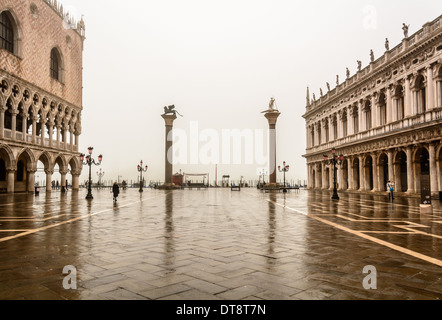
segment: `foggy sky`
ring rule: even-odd
[[[83,14],[86,25],[84,60],[82,131],[80,138],[80,152],[86,153],[88,147],[93,145],[95,158],[100,152],[105,157],[101,169],[105,171],[104,180],[138,179],[137,166],[142,159],[149,167],[145,180],[164,180],[164,122],[161,116],[164,107],[173,104],[184,117],[176,120],[175,127],[188,133],[191,123],[197,122],[199,130],[215,130],[221,134],[222,130],[266,129],[269,125],[261,112],[267,108],[271,97],[275,97],[281,115],[277,127],[277,163],[285,161],[292,167],[286,179],[303,180],[307,177],[304,155],[306,144],[304,115],[307,85],[318,98],[320,87],[326,93],[326,81],[334,87],[336,75],[345,80],[345,69],[349,68],[352,75],[356,72],[357,60],[361,60],[364,68],[369,62],[370,49],[374,51],[376,59],[384,53],[385,38],[389,38],[391,49],[403,39],[402,23],[410,24],[410,35],[419,30],[423,24],[436,18],[442,13],[441,1],[348,1],[230,0],[217,1],[207,0],[133,0],[124,2],[113,0],[62,0],[64,8],[79,19]],[[257,165],[223,165],[218,165],[218,176],[229,174],[234,180],[244,176],[246,180],[256,179]],[[209,172],[213,181],[216,166],[190,165],[174,166],[174,171],[182,170],[191,173]],[[93,180],[97,180],[98,167],[93,167]],[[87,179],[88,169],[84,168],[81,181]]]

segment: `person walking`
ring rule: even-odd
[[[393,183],[390,181],[388,181],[387,186],[387,191],[389,195],[389,201],[395,200],[394,199],[394,183]]]
[[[116,203],[120,190],[119,189],[119,186],[117,182],[114,182],[113,188],[112,189],[113,195],[113,199]]]

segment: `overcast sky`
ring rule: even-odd
[[[306,86],[318,97],[320,87],[326,92],[326,81],[334,86],[337,74],[344,80],[347,66],[354,75],[358,60],[367,66],[372,48],[377,58],[383,54],[385,38],[389,38],[391,47],[396,46],[403,38],[402,23],[410,24],[410,35],[419,30],[425,22],[432,21],[442,13],[442,2],[437,0],[339,1],[247,0],[131,0],[127,1],[105,0],[62,0],[63,6],[79,19],[83,14],[86,25],[86,37],[84,53],[83,132],[80,138],[80,152],[86,152],[89,146],[95,147],[95,157],[100,153],[105,157],[101,168],[106,172],[104,179],[137,179],[138,175],[136,168],[141,159],[150,167],[145,180],[164,180],[164,122],[161,116],[164,107],[173,104],[184,117],[176,120],[175,127],[190,134],[190,127],[197,123],[199,131],[210,130],[217,132],[236,129],[263,130],[269,126],[261,111],[267,109],[270,97],[275,97],[280,116],[277,129],[277,163],[287,161],[292,167],[286,179],[303,180],[307,177],[304,155],[306,146],[304,114],[306,101]],[[229,174],[234,179],[255,179],[259,165],[227,165],[219,164],[218,177]],[[212,180],[215,175],[215,165],[200,165],[175,165],[174,170],[192,173],[209,172]],[[87,179],[86,167],[81,180]],[[98,168],[93,168],[95,181]]]

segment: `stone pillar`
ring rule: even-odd
[[[435,85],[433,79],[433,70],[432,66],[428,66],[427,69],[427,88],[428,88],[426,97],[427,101],[426,107],[428,111],[436,107],[435,104],[434,95],[435,97]]]
[[[27,172],[27,192],[34,193],[35,191],[34,186],[35,188],[35,170],[32,170]]]
[[[52,179],[53,171],[45,170],[46,176],[46,192],[51,192],[52,190]]]
[[[72,173],[72,190],[77,191],[79,190],[79,182],[80,174],[76,173]]]
[[[269,170],[270,178],[270,187],[274,186],[276,187],[277,174],[276,157],[276,126],[277,120],[280,115],[280,111],[272,110],[274,111],[269,111],[264,114],[267,119],[269,124],[270,134],[270,140],[269,144],[270,148]]]
[[[388,87],[386,90],[386,124],[393,122],[393,113],[397,111],[395,111],[393,109],[393,105],[392,97],[391,93],[392,87]]]
[[[407,180],[408,188],[407,193],[413,193],[415,192],[414,185],[414,177],[412,153],[412,147],[408,147],[406,150],[407,160]]]
[[[361,99],[358,103],[358,114],[359,128],[359,132],[364,131],[366,127],[364,125],[364,119],[363,106],[363,102]]]
[[[365,179],[365,170],[363,160],[363,156],[359,156],[359,165],[360,185],[360,191],[365,191],[366,182]]]
[[[372,154],[372,162],[373,180],[373,191],[375,192],[379,192],[380,190],[378,175],[378,167],[377,156],[376,154]]]
[[[164,185],[159,188],[164,189],[174,189],[173,178],[173,139],[172,135],[173,129],[173,123],[178,117],[174,114],[165,114],[161,116],[165,122],[165,176]]]
[[[338,186],[338,190],[344,190],[343,174],[343,170],[342,165],[338,165],[336,166],[337,170],[337,176]]]
[[[66,191],[66,185],[67,187],[66,180],[66,179],[68,171],[62,170],[64,171],[60,171],[61,179],[60,183],[61,191],[64,192]]]
[[[326,170],[326,166],[324,162],[322,163],[321,164],[322,169],[321,167],[322,172],[321,177],[322,175],[322,188],[323,190],[327,189],[327,181]]]
[[[37,143],[37,137],[36,133],[37,119],[38,121],[37,117],[33,116],[35,117],[32,117],[32,143],[35,144]]]
[[[430,142],[429,147],[429,159],[430,173],[431,193],[434,194],[438,194],[438,188],[437,177],[436,156],[436,148],[434,144]]]
[[[53,145],[53,126],[54,126],[53,122],[50,121],[49,124],[48,134],[49,136],[49,147],[52,147]]]
[[[2,139],[4,135],[4,123],[5,109],[0,106],[0,139]]]
[[[15,191],[15,174],[16,170],[14,169],[8,169],[7,172],[7,193],[14,193]]]
[[[45,123],[44,119],[40,119],[41,125],[41,146],[45,147],[45,133],[47,128],[46,127],[46,121]]]
[[[411,117],[412,113],[412,94],[410,86],[410,80],[408,76],[405,81],[404,96],[404,101],[405,105],[404,110],[405,114],[404,115],[405,118],[410,117]]]
[[[393,159],[393,152],[392,150],[388,150],[387,154],[388,158],[388,180],[392,182],[394,182],[394,176]]]
[[[56,134],[56,148],[59,149],[60,147],[60,141],[61,129],[61,125],[57,125],[55,126]]]
[[[16,118],[18,114],[18,111],[15,111],[15,110],[11,112],[12,119],[11,122],[11,136],[13,140],[16,140]]]
[[[372,129],[378,127],[379,123],[379,109],[380,107],[376,100],[374,96],[373,95],[371,99],[372,111]]]
[[[27,119],[28,115],[24,113],[22,116],[23,116],[22,125],[22,136],[23,134],[22,140],[25,142],[27,142]]]
[[[354,190],[354,179],[353,164],[353,160],[350,156],[348,159],[348,189],[350,190]]]

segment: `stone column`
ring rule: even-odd
[[[344,185],[343,172],[342,163],[341,165],[337,165],[337,176],[338,186],[338,190],[344,190]]]
[[[7,193],[14,193],[15,191],[15,174],[16,170],[14,169],[7,169]]]
[[[412,94],[410,86],[410,80],[408,76],[405,81],[404,96],[404,104],[405,102],[404,110],[405,114],[404,115],[405,118],[410,117],[412,114]]]
[[[34,193],[35,191],[34,186],[35,188],[35,174],[36,170],[31,170],[27,172],[27,192]]]
[[[388,160],[388,180],[392,182],[394,182],[394,176],[393,159],[393,152],[392,150],[388,150],[387,152]]]
[[[279,111],[273,110],[274,111],[269,111],[264,114],[267,119],[269,124],[270,134],[270,140],[269,144],[270,148],[269,170],[270,178],[270,183],[269,187],[276,187],[277,174],[276,157],[276,126],[277,120],[281,113]]]
[[[67,187],[66,180],[67,175],[68,171],[66,170],[62,170],[64,171],[60,171],[61,179],[60,183],[61,191],[64,192],[66,191],[66,185]]]
[[[436,148],[434,144],[430,142],[429,147],[429,159],[430,173],[431,193],[434,194],[438,194],[437,174],[436,159]]]
[[[22,118],[23,116],[22,125],[22,136],[23,134],[22,140],[25,142],[27,142],[27,119],[28,115],[25,113],[23,113]]]
[[[72,190],[77,191],[79,190],[79,182],[80,174],[82,173],[77,173],[73,172],[72,175]]]
[[[49,134],[49,147],[52,147],[53,145],[53,128],[54,124],[51,120],[49,123],[48,136]]]
[[[360,185],[360,191],[364,191],[366,190],[365,188],[366,184],[365,177],[365,170],[363,160],[363,156],[359,156],[359,165]]]
[[[165,122],[165,178],[164,185],[159,188],[164,189],[174,189],[173,178],[173,139],[172,135],[173,129],[173,123],[178,117],[174,114],[165,114],[161,116]]]
[[[36,133],[37,127],[36,129],[37,123],[38,118],[34,116],[33,118],[32,116],[32,143],[35,144],[37,143],[37,137]]]
[[[11,123],[11,136],[13,140],[16,140],[16,118],[18,114],[18,111],[14,110],[11,113],[12,118]]]
[[[354,179],[353,164],[353,160],[350,156],[348,159],[348,189],[350,190],[354,190]]]
[[[372,129],[378,127],[379,123],[379,109],[380,107],[376,100],[374,96],[373,95],[371,101],[372,109]]]
[[[436,107],[435,104],[434,99],[435,91],[434,89],[435,87],[433,79],[433,70],[432,66],[428,66],[427,69],[427,89],[428,87],[427,94],[427,110],[430,110]]]
[[[414,185],[414,175],[413,166],[412,151],[412,147],[408,147],[406,150],[407,160],[407,180],[408,188],[407,193],[413,193],[415,192]]]
[[[363,106],[363,102],[361,99],[358,103],[358,114],[359,128],[359,132],[364,131],[366,127],[364,125],[364,119]]]
[[[391,94],[392,86],[386,88],[386,112],[387,113],[386,118],[386,124],[391,124],[389,123],[393,122],[393,113],[395,112],[393,109],[392,96]]]
[[[324,162],[322,164],[321,162],[322,178],[322,188],[323,190],[327,189],[327,183],[326,170],[326,166]]]
[[[378,192],[380,191],[378,175],[378,169],[377,156],[376,154],[372,154],[372,162],[373,180],[373,190],[374,192]]]
[[[51,192],[52,190],[52,179],[53,171],[45,170],[46,176],[46,192]]]
[[[41,135],[40,133],[41,137],[41,146],[45,147],[45,133],[47,128],[46,127],[46,121],[45,123],[44,119],[40,119],[41,125]]]
[[[4,123],[5,109],[1,107],[0,108],[0,139],[2,139],[4,135]]]

